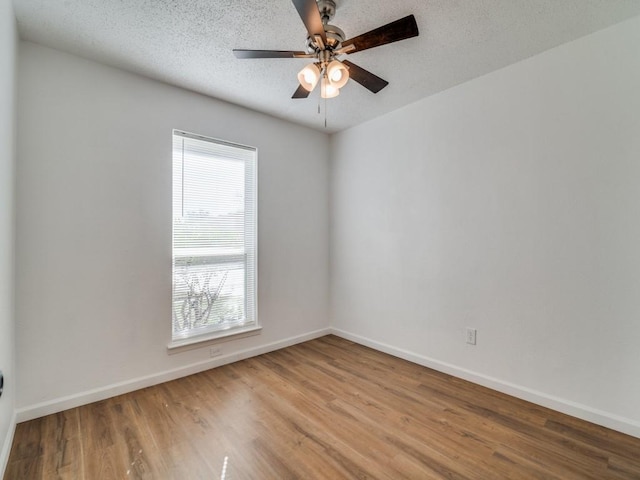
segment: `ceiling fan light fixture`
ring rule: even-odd
[[[329,98],[333,98],[339,95],[340,91],[339,88],[332,84],[326,75],[324,75],[321,80],[321,98],[327,99]]]
[[[349,72],[344,64],[337,60],[332,60],[327,67],[327,76],[331,85],[338,89],[342,88],[349,80]]]
[[[300,84],[304,89],[310,92],[314,89],[317,84],[320,77],[320,71],[316,65],[312,63],[306,66],[298,73],[297,77]]]
[[[373,93],[377,93],[388,85],[387,81],[349,61],[337,59],[342,55],[354,53],[411,38],[419,35],[418,26],[414,15],[409,15],[347,40],[343,31],[338,27],[329,23],[335,14],[337,0],[291,0],[307,31],[306,49],[302,51],[282,50],[258,50],[234,49],[233,53],[239,59],[286,58],[305,58],[314,60],[296,75],[300,84],[290,98],[295,99],[308,98],[320,80],[321,86],[321,97],[325,99],[338,96],[340,90],[351,79]]]

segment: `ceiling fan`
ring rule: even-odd
[[[347,60],[339,60],[338,57],[344,54],[350,54],[413,37],[419,34],[415,17],[410,15],[355,37],[345,40],[345,34],[340,28],[329,24],[335,13],[336,5],[335,0],[292,0],[308,32],[305,51],[254,50],[240,49],[233,49],[234,55],[240,59],[273,58],[305,58],[314,59],[313,63],[309,64],[298,73],[299,86],[293,95],[293,99],[307,98],[319,81],[321,88],[321,98],[332,98],[338,95],[340,90],[350,78],[374,93],[378,92],[388,85],[387,81]]]

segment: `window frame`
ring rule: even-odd
[[[257,279],[258,257],[258,183],[257,179],[258,167],[258,148],[174,129],[172,135],[172,270],[171,277],[172,283],[171,306],[171,339],[167,347],[170,353],[201,346],[205,343],[214,343],[259,334],[262,328],[258,318]],[[244,190],[245,208],[243,212],[244,232],[244,247],[242,252],[211,254],[211,247],[192,247],[190,254],[185,253],[190,248],[175,248],[175,184],[176,180],[175,169],[176,155],[174,145],[177,137],[211,143],[218,146],[251,151],[251,159],[236,159],[244,162]],[[176,264],[190,265],[194,261],[206,265],[220,265],[226,263],[244,263],[244,321],[235,324],[231,323],[218,328],[212,327],[197,327],[183,335],[175,335],[174,308],[176,285]],[[217,262],[208,262],[207,259],[218,258]],[[185,159],[183,149],[182,162]],[[179,177],[182,184],[184,177]]]

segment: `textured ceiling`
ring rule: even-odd
[[[343,89],[339,97],[326,101],[327,129],[323,128],[325,101],[320,101],[316,90],[305,100],[290,99],[297,86],[296,73],[309,61],[302,59],[276,59],[238,60],[232,54],[232,48],[291,50],[304,50],[306,31],[291,0],[14,0],[21,38],[53,47],[328,132],[334,132],[360,123],[420,99],[626,19],[640,14],[640,0],[337,0],[338,9],[332,23],[342,28],[349,38],[413,13],[421,36],[344,57],[390,82],[389,86],[375,95],[351,80]]]

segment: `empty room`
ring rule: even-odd
[[[0,477],[5,480],[212,479],[640,479],[640,0],[280,0],[276,1],[0,0]]]

